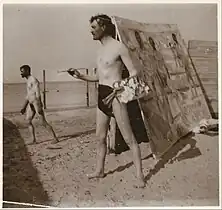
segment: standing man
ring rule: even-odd
[[[31,69],[29,65],[24,65],[20,67],[21,77],[27,79],[27,94],[25,102],[21,111],[22,114],[27,113],[26,119],[27,119],[30,132],[32,136],[33,143],[36,143],[35,130],[32,121],[36,113],[37,113],[41,120],[42,125],[51,133],[54,139],[52,143],[56,143],[59,142],[52,127],[50,126],[46,120],[43,109],[41,98],[40,90],[40,86],[39,82],[36,78],[31,75]]]
[[[137,71],[134,67],[127,48],[124,44],[114,39],[115,35],[115,26],[112,22],[110,17],[102,14],[91,17],[90,21],[91,31],[94,40],[97,40],[101,42],[101,47],[98,53],[97,66],[98,78],[94,78],[88,75],[84,75],[73,69],[68,70],[69,74],[83,80],[96,82],[99,81],[98,94],[97,122],[96,133],[99,141],[98,150],[97,166],[95,172],[92,174],[88,175],[88,178],[103,178],[105,175],[104,170],[105,158],[107,151],[106,139],[111,117],[115,117],[118,126],[124,139],[129,146],[133,154],[133,159],[136,169],[136,174],[138,182],[135,187],[145,188],[145,183],[142,168],[141,152],[132,130],[127,110],[127,105],[120,102],[114,97],[113,101],[111,101],[111,107],[102,101],[113,92],[113,83],[122,80],[122,69],[126,66],[129,72],[130,76],[137,76]]]

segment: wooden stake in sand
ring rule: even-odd
[[[68,70],[58,70],[57,73],[62,73],[67,72],[71,70],[73,71],[73,77],[77,78],[78,80],[79,78],[79,74],[78,70],[84,70],[86,71],[86,75],[89,75],[89,70],[86,68],[72,68]],[[90,82],[86,81],[86,104],[88,108],[89,106],[89,83]]]
[[[46,109],[46,83],[45,70],[43,70],[43,108]]]

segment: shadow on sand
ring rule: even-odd
[[[158,173],[162,168],[164,168],[166,163],[172,164],[176,161],[180,161],[197,157],[201,155],[200,149],[196,147],[196,141],[193,137],[193,134],[190,134],[182,138],[169,149],[167,153],[163,155],[161,159],[155,164],[154,168],[149,171],[145,178],[145,181],[149,181],[151,177]],[[113,174],[116,172],[120,172],[125,170],[133,165],[133,162],[130,162],[122,166],[120,166],[113,170],[108,171],[106,174],[107,175]],[[151,158],[152,158],[152,154],[150,154],[145,157],[145,158],[142,159],[145,160]],[[177,154],[187,146],[189,145],[189,148],[184,151],[182,151],[178,156]]]
[[[128,168],[130,168],[133,164],[133,162],[130,162],[126,164],[127,165],[117,167],[116,169],[108,171],[106,174],[107,175],[114,174],[115,172],[119,172],[123,171]],[[143,160],[145,160],[153,157],[152,153],[151,155],[150,153],[149,155],[142,159]]]
[[[177,141],[168,151],[168,152],[164,154],[154,167],[154,168],[149,171],[145,178],[146,181],[150,180],[151,177],[156,174],[163,168],[164,168],[166,163],[172,164],[176,161],[180,161],[197,157],[201,155],[200,149],[196,147],[196,140],[192,137],[195,135],[191,133]],[[188,144],[189,146],[189,148],[187,150],[183,151],[177,156],[177,154],[187,146]]]
[[[24,140],[21,136],[19,131],[15,125],[10,121],[3,117],[3,200],[6,201],[20,202],[25,203],[29,203],[43,205],[49,205],[50,200],[40,181],[38,176],[38,172],[32,164],[31,158],[29,153],[24,143]],[[19,205],[12,205],[4,203],[3,206],[4,208],[17,207],[22,207]],[[27,206],[23,206],[24,209]]]

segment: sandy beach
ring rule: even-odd
[[[51,137],[39,123],[37,117],[34,122],[36,126],[37,144],[32,145],[27,126],[23,115],[15,114],[4,114],[4,136],[3,140],[4,146],[4,200],[45,205],[57,207],[80,207],[155,206],[219,206],[219,158],[218,133],[214,132],[207,135],[200,134],[193,136],[189,136],[178,141],[158,163],[152,158],[149,143],[141,143],[140,146],[142,153],[144,173],[146,177],[147,185],[145,189],[138,189],[134,188],[135,178],[135,170],[132,160],[132,156],[130,150],[117,155],[108,155],[106,160],[105,171],[107,176],[103,179],[95,180],[88,180],[85,174],[90,173],[94,170],[96,161],[96,144],[97,142],[95,134],[95,108],[79,108],[74,110],[46,112],[47,119],[54,128],[59,137],[61,149],[47,149],[50,144]],[[4,204],[4,207],[15,207],[15,205]]]

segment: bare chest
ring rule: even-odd
[[[27,82],[27,91],[30,92],[33,90],[34,85],[32,81],[33,80],[31,80]]]
[[[100,51],[99,51],[97,59],[97,63],[98,67],[104,68],[108,68],[111,67],[111,66],[116,64],[120,58],[118,51],[114,49],[110,48],[106,48],[104,49]]]
[[[27,90],[31,90],[33,85],[31,84],[33,83],[28,82],[27,85]]]

